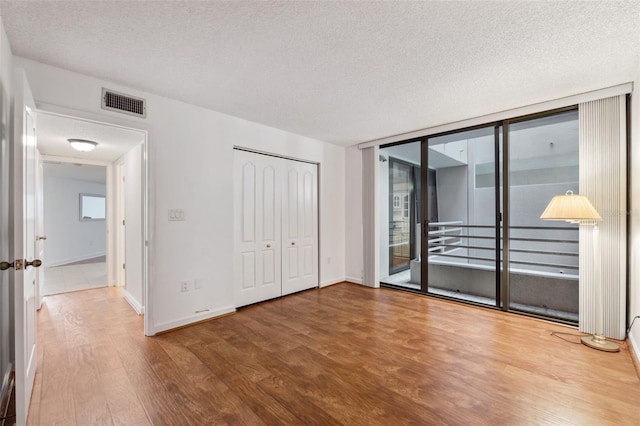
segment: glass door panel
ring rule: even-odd
[[[427,233],[422,235],[422,242],[427,246],[422,252],[422,259],[427,258],[427,270],[423,277],[427,276],[428,284],[425,289],[430,293],[495,306],[499,275],[495,270],[500,258],[498,254],[499,240],[499,230],[497,223],[499,204],[498,188],[496,181],[496,161],[498,138],[496,127],[492,126],[427,139],[428,163],[427,183],[428,191],[428,220],[422,223],[427,226]]]
[[[409,269],[410,263],[412,256],[412,233],[414,228],[412,217],[413,204],[412,200],[413,196],[413,169],[411,165],[399,161],[392,158],[389,161],[389,195],[390,199],[389,206],[389,271],[392,274]]]
[[[420,266],[417,258],[420,252],[419,241],[415,235],[419,233],[420,209],[420,142],[411,142],[380,149],[379,179],[380,264],[380,271],[381,283],[413,289],[419,289]],[[418,281],[414,282],[416,274]]]
[[[569,190],[579,194],[578,111],[571,111],[513,123],[509,126],[509,272],[509,309],[574,322],[578,322],[578,227],[564,222],[542,221],[539,217],[553,196],[565,193]]]

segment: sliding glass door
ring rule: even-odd
[[[420,251],[418,238],[421,218],[420,207],[421,190],[420,175],[420,141],[416,141],[380,149],[379,166],[379,196],[380,250],[380,272],[381,282],[388,285],[398,286],[414,290],[419,288],[419,283],[412,279],[412,275],[420,274],[419,256]]]
[[[414,181],[413,166],[409,163],[390,157],[389,162],[389,246],[389,267],[390,275],[409,269],[414,249],[413,245],[415,224]]]
[[[421,280],[423,291],[434,294],[495,306],[499,301],[500,241],[499,215],[500,209],[499,185],[496,159],[499,155],[500,127],[490,126],[428,138],[423,145],[423,157],[428,162],[428,173],[423,173],[423,179],[435,194],[428,198],[422,208],[429,208],[429,202],[435,205],[435,213],[422,223],[426,230],[422,235],[422,254],[423,266]]]
[[[578,114],[576,108],[497,122],[484,126],[460,130],[381,147],[379,167],[380,259],[380,277],[383,284],[478,304],[571,322],[578,322],[578,227],[561,222],[542,222],[539,217],[550,199],[569,190],[578,193]]]
[[[553,196],[571,191],[579,194],[579,134],[577,109],[565,112],[518,121],[509,125],[508,174],[509,238],[508,251],[509,266],[507,279],[509,291],[509,309],[572,322],[578,322],[578,226],[562,222],[540,220],[540,216]]]

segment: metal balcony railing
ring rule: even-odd
[[[578,226],[553,227],[531,226],[511,226],[509,234],[509,251],[512,255],[509,262],[513,265],[521,265],[538,268],[545,268],[578,270]],[[428,250],[430,258],[441,257],[471,261],[477,261],[472,263],[486,262],[495,265],[496,241],[496,227],[489,225],[465,225],[460,221],[450,221],[446,222],[429,222],[428,227]],[[560,263],[557,256],[568,261]],[[569,259],[576,258],[574,265]],[[488,257],[491,251],[495,257]],[[483,246],[482,241],[488,242]]]

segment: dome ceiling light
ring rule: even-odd
[[[81,139],[68,139],[68,141],[75,150],[83,152],[88,152],[93,150],[98,144],[98,143],[93,141]]]

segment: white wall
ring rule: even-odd
[[[145,309],[154,330],[159,331],[225,313],[234,310],[232,262],[233,181],[232,174],[234,145],[319,163],[320,233],[320,284],[325,286],[345,279],[345,149],[340,147],[208,110],[21,58],[15,57],[16,66],[25,68],[37,105],[50,104],[98,117],[104,121],[121,122],[125,119],[149,131],[148,147],[150,215],[149,232],[150,272],[149,276],[150,300]],[[147,119],[141,119],[99,109],[102,86],[147,99]],[[203,288],[198,291],[180,292],[180,281],[201,279]],[[185,222],[168,222],[168,209],[184,209],[186,218]],[[209,310],[198,315],[194,311]]]
[[[143,260],[143,221],[142,198],[142,187],[143,177],[142,173],[143,157],[143,146],[139,145],[123,156],[124,177],[125,239],[125,257],[125,284],[126,298],[136,311],[141,315],[144,311],[143,272],[142,264]]]
[[[44,229],[47,239],[44,246],[45,253],[44,266],[55,266],[106,255],[106,220],[86,221],[79,221],[79,194],[83,193],[99,195],[106,195],[106,184],[97,183],[48,175],[45,169],[44,178]]]

